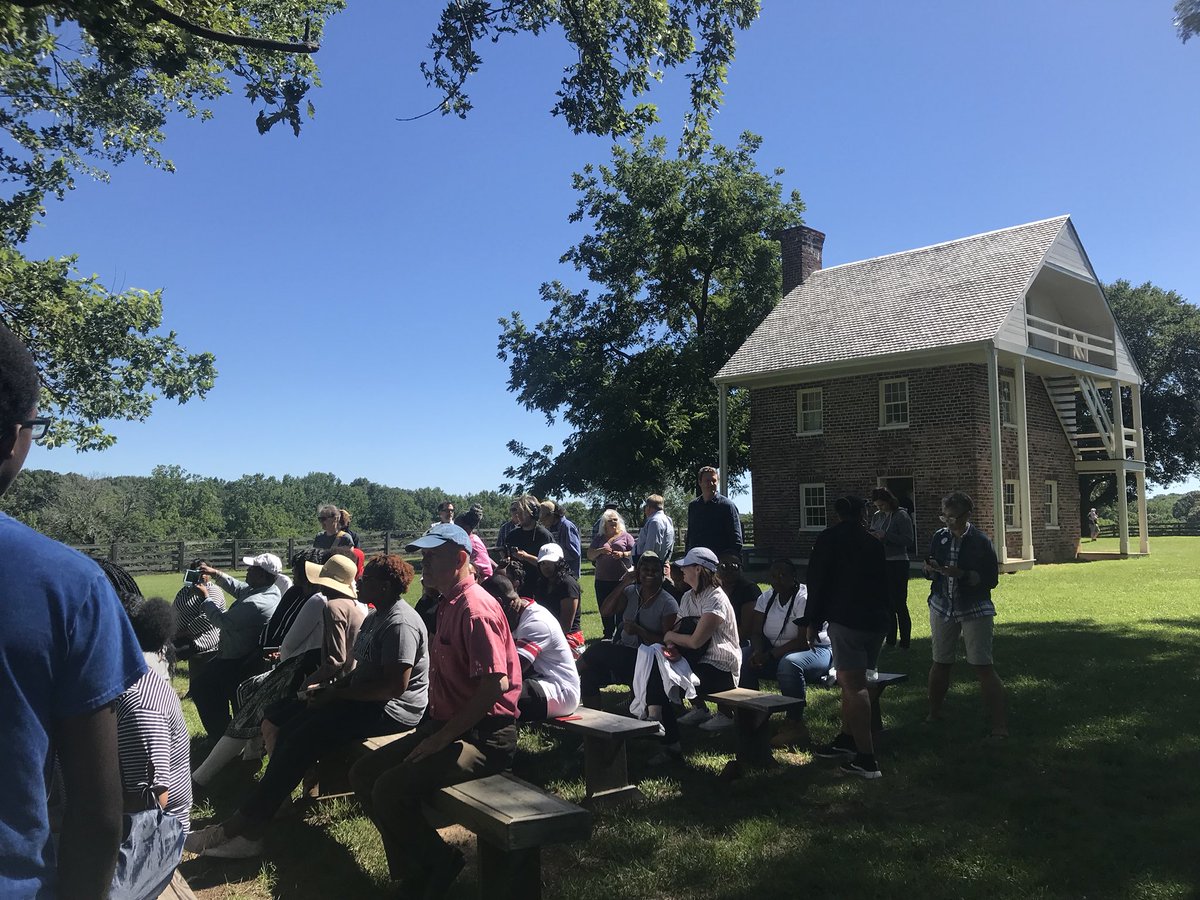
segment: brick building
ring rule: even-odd
[[[939,524],[940,498],[955,488],[967,491],[976,501],[974,521],[990,535],[1007,570],[1074,557],[1082,524],[1077,475],[1096,472],[1137,481],[1139,552],[1148,553],[1139,373],[1069,217],[1065,216],[823,270],[821,263],[824,235],[802,225],[782,233],[784,298],[716,376],[722,411],[721,462],[725,461],[724,407],[728,387],[749,388],[751,400],[751,452],[756,546],[761,556],[805,558],[836,497],[885,485],[913,503],[920,555]],[[1118,504],[1121,554],[1129,554],[1129,529],[1124,504]],[[1120,386],[1129,389],[1130,409],[1123,409]]]

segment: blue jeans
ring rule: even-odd
[[[747,643],[742,645],[742,661],[740,687],[757,691],[761,678],[777,680],[781,692],[784,696],[805,699],[806,682],[817,680],[827,674],[832,662],[832,654],[829,647],[813,647],[808,650],[793,652],[780,659],[769,657],[761,669],[755,669],[750,666],[751,646]],[[788,719],[799,720],[803,718],[803,707],[787,711]]]

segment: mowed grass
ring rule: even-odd
[[[880,670],[909,672],[913,680],[885,694],[883,711],[889,728],[879,752],[884,779],[872,783],[841,778],[834,763],[799,753],[776,753],[780,767],[725,784],[716,777],[733,752],[732,736],[684,729],[688,766],[651,770],[652,742],[633,742],[629,765],[646,798],[635,807],[596,811],[591,841],[545,849],[546,896],[585,898],[697,897],[952,898],[1185,898],[1200,893],[1200,864],[1191,848],[1200,829],[1196,771],[1200,763],[1199,538],[1157,538],[1147,558],[1055,565],[1003,577],[997,593],[996,665],[1009,690],[1012,739],[996,746],[983,742],[986,728],[976,686],[964,664],[957,668],[943,723],[925,724],[924,678],[930,663],[924,581],[909,583],[915,635],[911,651],[887,651]],[[352,802],[339,801],[275,824],[262,862],[231,864],[194,860],[183,866],[203,898],[390,897],[379,838]],[[576,801],[583,797],[582,760],[575,742],[550,729],[525,728],[516,773]],[[233,810],[254,776],[243,768],[226,774],[196,818],[223,817]],[[808,718],[815,736],[825,739],[838,727],[835,692],[810,690]],[[585,576],[585,634],[600,633],[590,577]],[[141,579],[144,589],[172,597],[178,575]],[[479,886],[468,869],[451,895],[475,897]],[[617,711],[628,695],[614,690],[606,698]]]

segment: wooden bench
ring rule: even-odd
[[[805,700],[742,688],[735,689],[706,695],[705,699],[734,710],[737,736],[736,762],[743,767],[761,768],[774,765],[770,744],[769,718],[773,713],[786,711],[803,705]],[[733,775],[737,768],[727,768],[727,774]]]
[[[536,900],[542,896],[541,847],[546,844],[586,840],[591,835],[591,816],[588,811],[508,773],[503,773],[440,789],[425,804],[435,815],[451,819],[477,835],[480,895],[491,900]]]
[[[879,672],[876,680],[869,680],[867,684],[869,695],[871,699],[871,725],[873,733],[878,734],[884,730],[880,703],[880,699],[885,690],[890,686],[907,682],[910,676],[904,673],[889,673]],[[821,680],[826,687],[837,688],[836,680]]]
[[[654,721],[645,721],[580,706],[572,716],[546,720],[546,724],[583,736],[586,797],[593,804],[616,803],[632,799],[640,795],[639,789],[629,781],[626,740],[631,737],[649,736],[657,733],[659,725]]]

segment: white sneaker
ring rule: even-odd
[[[200,855],[204,857],[228,859],[247,859],[261,856],[263,852],[263,840],[252,840],[243,836],[239,836],[228,840],[223,843],[208,847]]]
[[[677,718],[677,724],[682,725],[700,725],[710,720],[713,716],[706,707],[698,706],[693,708],[688,712]]]
[[[188,852],[198,854],[213,846],[228,841],[220,824],[216,824],[200,830],[190,832],[185,840],[184,849]]]
[[[718,713],[712,716],[700,724],[700,729],[707,731],[717,731],[732,727],[734,723],[733,719],[723,714]]]

